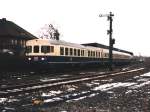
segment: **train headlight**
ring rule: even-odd
[[[31,59],[32,58],[28,58],[29,62]]]
[[[46,59],[42,57],[41,60],[45,60]]]

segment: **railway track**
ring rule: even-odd
[[[23,93],[37,91],[44,89],[50,88],[58,86],[70,84],[83,82],[84,81],[88,81],[97,79],[101,80],[105,79],[119,76],[124,75],[129,75],[131,74],[132,76],[132,73],[141,72],[143,71],[144,73],[145,68],[136,68],[138,69],[126,70],[114,72],[110,72],[101,74],[89,75],[73,77],[69,78],[56,80],[52,81],[40,82],[27,84],[21,85],[9,86],[5,87],[1,87],[0,90],[0,97],[6,97],[11,95],[15,95],[13,96]]]

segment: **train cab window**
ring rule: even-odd
[[[74,49],[70,48],[70,53],[71,57],[73,54],[73,50]]]
[[[50,51],[50,46],[41,46],[41,52],[44,53],[49,53]]]
[[[78,55],[77,54],[76,51],[78,50],[74,49],[74,56]]]
[[[78,49],[78,56],[80,56],[80,49]]]
[[[32,51],[32,46],[27,46],[26,49],[26,53],[31,53]]]
[[[53,53],[54,51],[54,46],[50,46],[50,52]]]
[[[68,55],[68,48],[65,48],[65,55]]]
[[[60,55],[64,55],[64,47],[60,47]]]
[[[34,46],[34,51],[33,49],[34,53],[39,53],[39,46]]]

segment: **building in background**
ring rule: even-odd
[[[26,68],[25,63],[25,55],[26,41],[31,39],[35,39],[38,37],[36,37],[30,33],[13,22],[11,21],[6,20],[6,18],[2,18],[1,20],[0,18],[0,71],[4,70],[5,71],[17,69],[15,70],[22,70],[19,68]]]
[[[14,22],[6,20],[6,18],[2,18],[1,20],[0,18],[0,52],[1,56],[3,54],[8,54],[18,56],[23,56],[24,54],[26,41],[28,40],[38,38],[36,37],[27,31],[16,24]]]

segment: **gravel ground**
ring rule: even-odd
[[[150,82],[148,84],[148,82],[150,79],[150,73],[148,73],[149,76],[145,77],[141,76],[137,78],[135,77],[130,77],[130,82],[129,79],[125,79],[125,80],[121,82],[113,80],[103,83],[104,82],[95,81],[96,84],[91,86],[90,89],[91,90],[94,88],[99,87],[99,89],[93,92],[85,97],[77,98],[79,99],[74,99],[61,103],[52,105],[51,103],[46,105],[47,106],[39,106],[35,108],[34,107],[35,111],[52,112],[149,112],[150,110]],[[80,85],[80,89],[82,88],[82,90],[79,92],[83,91],[86,91],[84,87],[84,89]]]
[[[56,88],[47,89],[42,91],[31,93],[27,93],[16,96],[15,97],[11,96],[8,98],[0,98],[0,111],[3,112],[150,112],[150,72],[147,72],[149,73],[133,75],[126,77],[109,79],[105,80],[97,80],[71,85],[66,85]],[[147,69],[149,66],[149,64],[146,64]]]

